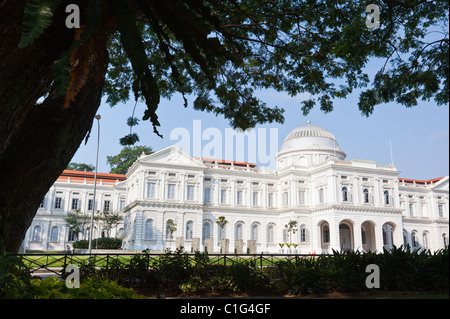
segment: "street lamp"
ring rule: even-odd
[[[101,117],[99,114],[95,114],[95,119],[97,119],[98,123],[98,136],[97,140],[96,161],[95,167],[94,182],[93,203],[92,207],[91,222],[89,234],[89,241],[88,252],[91,256],[92,244],[93,226],[94,216],[96,204],[96,196],[97,176],[98,156],[99,147],[100,129],[100,121]]]

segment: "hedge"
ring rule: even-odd
[[[121,248],[122,242],[122,240],[115,238],[95,238],[97,239],[92,239],[92,248],[99,249],[117,249]],[[73,248],[76,249],[88,249],[89,244],[89,240],[79,240],[73,243]]]

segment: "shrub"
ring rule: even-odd
[[[30,280],[29,270],[17,256],[4,252],[0,257],[0,299],[32,298],[33,290]]]
[[[134,290],[120,286],[117,282],[105,279],[100,280],[96,278],[85,278],[80,284],[80,288],[68,288],[64,280],[61,280],[56,277],[49,277],[43,280],[39,279],[33,279],[31,280],[34,290],[34,298],[37,299],[137,299],[142,298]]]
[[[115,238],[97,238],[92,240],[92,248],[95,249],[117,249],[121,248],[122,242],[122,240]],[[89,240],[79,240],[73,243],[73,248],[76,249],[88,249],[89,244]]]

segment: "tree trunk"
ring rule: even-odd
[[[23,49],[17,48],[20,38],[23,10],[26,0],[7,0],[0,4],[0,31],[5,40],[0,47],[0,214],[0,251],[8,251],[17,252],[41,201],[51,186],[66,167],[91,128],[94,117],[100,104],[108,60],[106,48],[106,41],[110,30],[102,27],[110,23],[103,23],[94,35],[95,41],[94,51],[89,60],[89,74],[85,84],[78,93],[69,108],[63,108],[64,96],[58,96],[52,89],[42,104],[36,104],[37,99],[49,90],[53,77],[52,64],[69,48],[75,32],[65,27],[65,1],[55,14],[54,21],[35,42]]]

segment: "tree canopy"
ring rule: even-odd
[[[131,147],[126,145],[120,152],[119,154],[112,156],[107,156],[107,162],[111,167],[110,173],[119,174],[126,174],[130,166],[143,154],[148,155],[154,152],[151,147],[143,146],[135,146]]]
[[[407,107],[415,106],[419,99],[427,100],[434,99],[437,105],[448,104],[448,1],[398,0],[382,0],[372,1],[379,9],[379,28],[369,28],[366,24],[366,3],[359,1],[340,1],[284,0],[259,2],[254,0],[226,1],[182,1],[178,0],[156,1],[137,0],[131,1],[111,0],[111,15],[115,17],[116,27],[109,38],[107,46],[110,56],[103,93],[111,105],[128,101],[132,92],[135,100],[142,99],[148,105],[142,120],[150,120],[157,134],[158,121],[157,110],[161,98],[169,98],[177,92],[184,96],[193,95],[193,109],[224,115],[233,127],[245,129],[266,122],[284,122],[283,109],[275,105],[268,106],[254,95],[256,90],[269,88],[286,92],[292,96],[307,93],[310,97],[299,101],[299,107],[306,116],[316,104],[324,113],[333,111],[333,100],[346,97],[356,89],[361,89],[358,106],[363,115],[369,116],[378,104],[394,101]],[[98,1],[89,1],[89,14],[80,31],[81,40],[71,43],[74,51],[80,43],[89,41],[94,29],[98,27],[99,16],[105,13],[105,6],[100,7]],[[83,76],[83,72],[72,69],[69,82],[68,68],[57,68],[55,72],[55,83],[64,78],[67,83],[59,83],[65,95],[77,93],[70,84]],[[25,22],[42,20],[42,10],[32,9],[35,1],[29,0],[26,10],[30,11]],[[383,64],[372,79],[365,69],[373,58],[382,59]],[[37,28],[26,29],[24,24],[23,42],[30,42]],[[133,144],[139,139],[130,132],[128,139],[122,140],[123,144]],[[69,53],[55,63],[69,65]],[[51,12],[60,1],[48,1],[48,8]],[[130,126],[137,125],[137,118],[131,117],[128,121]]]

